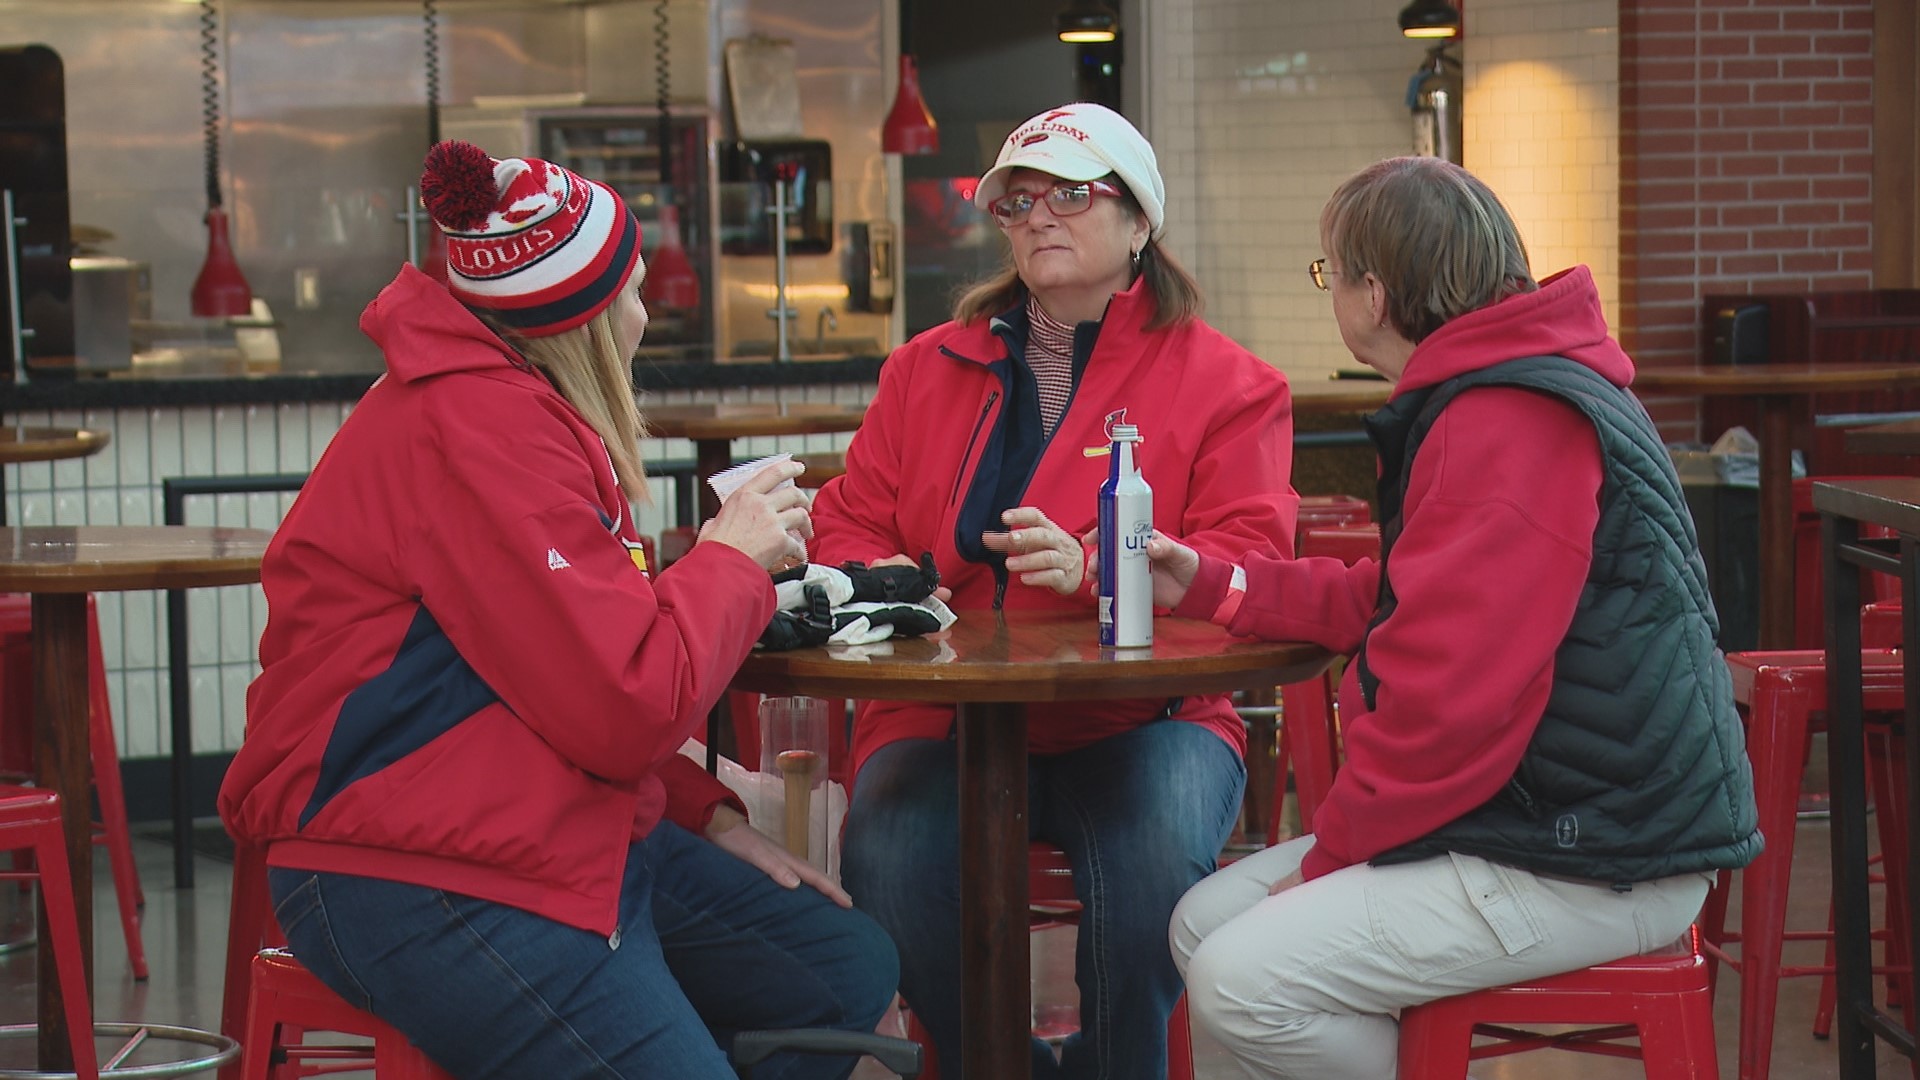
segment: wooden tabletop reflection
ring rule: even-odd
[[[37,526],[0,528],[0,592],[74,592],[187,588],[251,583],[259,579],[261,559],[272,533],[264,530],[226,527],[173,526]]]
[[[971,610],[958,612],[958,622],[943,635],[887,641],[874,646],[832,646],[783,652],[756,652],[745,661],[733,685],[766,693],[797,693],[930,702],[1037,702],[1171,696],[1226,692],[1260,682],[1287,683],[1316,674],[1331,660],[1327,651],[1305,643],[1261,641],[1234,637],[1210,622],[1166,617],[1154,619],[1154,644],[1148,648],[1112,649],[1098,644],[1098,625],[1093,612],[1001,612]]]
[[[11,426],[0,428],[0,464],[57,460],[89,456],[102,450],[111,442],[110,434],[104,431],[85,429]]]

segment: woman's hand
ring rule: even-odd
[[[1273,884],[1269,890],[1269,896],[1278,895],[1305,882],[1302,872],[1297,869],[1291,873]]]
[[[851,897],[829,877],[749,826],[746,818],[730,806],[722,805],[715,808],[705,831],[711,841],[734,856],[758,868],[784,888],[794,889],[804,882],[843,908],[852,908]]]
[[[1168,537],[1156,529],[1150,538],[1147,549],[1154,607],[1171,609],[1179,605],[1190,588],[1200,565],[1199,555],[1195,550]],[[1088,534],[1089,553],[1087,574],[1092,588],[1097,588],[1099,569],[1098,550],[1098,529]]]
[[[814,535],[809,510],[811,503],[810,493],[795,486],[778,487],[803,473],[805,466],[798,462],[777,462],[757,472],[723,502],[717,515],[700,527],[697,542],[718,542],[741,551],[764,568],[772,570],[806,558],[805,541]]]
[[[1007,554],[1006,565],[1009,572],[1018,573],[1023,584],[1046,587],[1062,595],[1070,595],[1079,589],[1085,575],[1087,556],[1082,541],[1053,523],[1036,507],[1019,507],[1004,512],[1001,519],[1011,530],[1004,532],[983,532],[981,541],[988,549]]]
[[[899,566],[918,568],[920,564],[918,560],[901,552],[901,554],[871,561],[868,565],[872,567]],[[944,603],[950,600],[952,595],[951,589],[944,586],[937,586],[932,593],[931,597]]]

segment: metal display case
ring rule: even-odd
[[[486,103],[444,109],[441,121],[443,137],[471,141],[496,157],[541,157],[610,186],[621,195],[641,223],[643,250],[650,256],[662,248],[662,210],[676,207],[684,250],[700,282],[698,305],[681,311],[649,303],[649,328],[637,356],[644,359],[677,360],[712,359],[717,261],[717,233],[714,212],[715,169],[710,146],[708,113],[700,108],[673,108],[666,127],[667,178],[662,175],[662,128],[659,111],[652,106],[499,104]]]

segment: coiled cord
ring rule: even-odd
[[[209,211],[222,207],[219,171],[219,132],[220,118],[218,76],[218,18],[213,0],[200,0],[200,23],[205,174],[206,191]]]
[[[440,117],[439,113],[440,81],[440,59],[436,0],[422,0],[424,31],[424,61],[428,132],[428,147],[440,143]]]
[[[657,105],[659,116],[658,149],[661,170],[660,181],[664,186],[674,183],[671,164],[671,153],[673,138],[670,114],[671,85],[670,80],[669,0],[656,0],[654,51]]]

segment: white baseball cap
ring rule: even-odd
[[[1072,103],[1034,116],[1016,128],[1005,141],[994,166],[983,175],[974,196],[975,205],[984,209],[1006,193],[1011,172],[1024,167],[1072,181],[1096,180],[1115,173],[1144,211],[1154,238],[1163,232],[1165,188],[1152,146],[1126,118],[1103,106],[1091,103]]]

